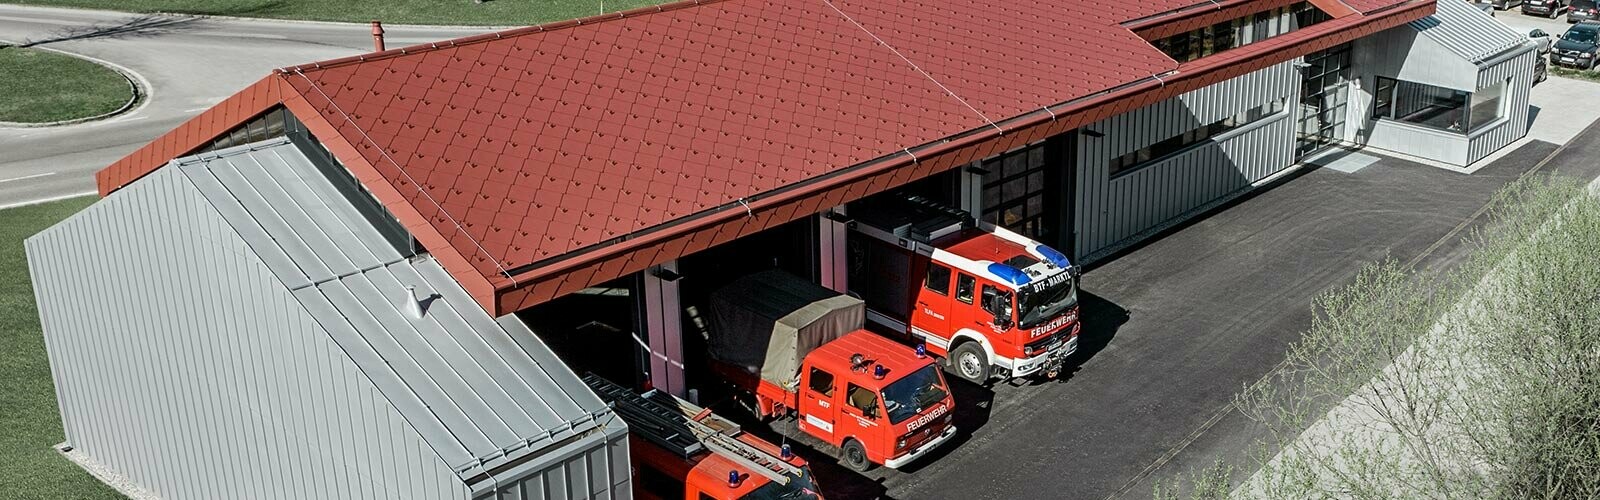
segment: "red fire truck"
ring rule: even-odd
[[[630,451],[633,464],[635,497],[643,499],[750,500],[821,500],[806,462],[786,447],[779,447],[743,432],[737,425],[683,399],[655,390],[639,394],[592,374],[586,374],[582,379],[630,425]]]
[[[853,470],[864,471],[879,463],[894,469],[914,461],[954,437],[953,421],[954,402],[941,372],[926,354],[864,330],[865,305],[858,299],[844,295],[774,269],[741,278],[711,294],[712,327],[706,335],[713,371],[753,398],[752,407],[760,418],[796,415],[799,429],[839,448],[841,461]]]
[[[869,321],[906,334],[914,342],[925,342],[927,351],[945,358],[947,366],[960,378],[982,384],[995,375],[1006,378],[1043,374],[1054,379],[1066,358],[1076,351],[1080,328],[1077,295],[1078,271],[1063,253],[1018,234],[916,196],[887,195],[850,208],[849,272],[848,283],[850,292],[866,299]]]

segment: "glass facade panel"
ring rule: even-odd
[[[1387,119],[1452,132],[1467,133],[1469,124],[1467,118],[1470,93],[1463,91],[1377,76],[1378,102],[1374,107],[1374,118]],[[1498,85],[1489,89],[1496,92],[1491,103],[1493,112],[1490,121],[1498,117],[1499,102],[1504,86]]]
[[[1244,45],[1287,33],[1331,19],[1327,14],[1308,2],[1299,2],[1292,5],[1277,8],[1229,20],[1153,41],[1152,44],[1178,62],[1187,62]]]
[[[1504,116],[1505,106],[1503,105],[1505,93],[1510,83],[1509,79],[1494,85],[1480,89],[1471,95],[1471,104],[1469,112],[1470,119],[1469,130],[1478,130],[1482,127],[1498,120]]]

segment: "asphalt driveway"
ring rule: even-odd
[[[1082,364],[1067,380],[1034,386],[956,387],[961,404],[956,423],[967,431],[948,449],[902,471],[875,470],[863,477],[827,464],[818,464],[818,480],[829,494],[845,497],[942,498],[1148,498],[1152,485],[1222,461],[1245,468],[1259,430],[1227,406],[1241,388],[1262,378],[1280,362],[1286,349],[1311,323],[1311,300],[1326,289],[1347,283],[1362,265],[1390,257],[1429,270],[1440,270],[1459,260],[1465,250],[1460,239],[1481,222],[1479,212],[1497,189],[1543,162],[1540,171],[1593,180],[1600,171],[1600,128],[1592,127],[1565,148],[1546,142],[1529,142],[1470,175],[1385,157],[1358,169],[1308,168],[1090,268],[1084,281],[1086,329]]]

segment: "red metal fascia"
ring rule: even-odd
[[[1218,2],[1210,9],[1194,9],[1164,17],[1149,20],[1130,27],[1138,36],[1151,41],[1209,26],[1225,21],[1293,4],[1300,0],[1233,0],[1226,2]],[[1330,12],[1330,16],[1339,17]]]
[[[379,171],[378,167],[368,160],[357,144],[361,139],[352,140],[348,135],[340,133],[340,126],[352,126],[353,122],[341,124],[335,120],[351,120],[345,112],[316,92],[299,92],[286,79],[283,84],[291,95],[282,104],[299,119],[313,136],[358,179],[456,280],[480,306],[493,312],[497,286],[476,270],[467,258],[451,245],[447,236],[442,233],[428,220],[396,185],[388,181]],[[282,75],[286,78],[302,79],[299,83],[316,86],[300,72]],[[421,187],[414,184],[410,186],[420,191]]]
[[[278,74],[273,74],[259,80],[131,153],[95,173],[98,192],[103,197],[149,174],[173,159],[190,154],[230,130],[281,102],[282,96]]]

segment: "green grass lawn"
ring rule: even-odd
[[[1596,82],[1600,82],[1600,71],[1587,71],[1554,66],[1549,66],[1550,75]]]
[[[57,454],[51,447],[64,440],[53,383],[22,245],[24,239],[80,210],[94,201],[95,197],[84,197],[44,204],[0,210],[0,430],[0,498],[55,499],[120,498],[119,494]]]
[[[475,4],[472,0],[0,0],[4,3],[103,9],[139,12],[154,12],[333,21],[364,22],[377,19],[387,23],[508,26],[529,25],[588,16],[666,2],[662,0],[496,0]]]
[[[117,110],[132,97],[132,90],[126,79],[114,70],[86,60],[47,51],[14,47],[0,46],[0,121],[32,123],[41,123],[90,117]]]

